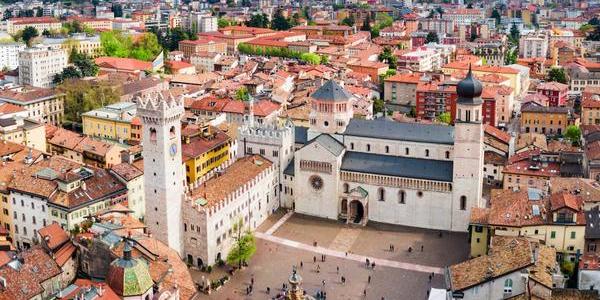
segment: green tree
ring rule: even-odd
[[[57,87],[57,90],[65,94],[64,106],[65,118],[66,121],[74,123],[81,123],[81,113],[102,107],[120,101],[121,91],[119,87],[116,87],[105,81],[99,81],[75,79],[66,79],[62,84]]]
[[[311,53],[302,53],[300,57],[301,60],[306,62],[310,64],[317,65],[321,63],[321,56],[317,55],[319,54]]]
[[[475,29],[476,28],[472,28],[471,30],[470,39],[471,42],[475,41],[478,37],[477,33]]]
[[[218,28],[221,28],[226,27],[231,25],[231,21],[229,19],[225,18],[218,18]]]
[[[243,263],[247,263],[256,251],[256,247],[255,240],[253,234],[249,231],[243,231],[243,222],[244,221],[240,220],[233,226],[233,230],[235,234],[234,239],[235,241],[227,257],[227,263],[231,265],[237,264],[239,269],[241,269]]]
[[[263,13],[264,14],[255,14],[251,16],[250,20],[246,21],[244,25],[251,27],[268,28],[270,25],[269,20],[267,15]]]
[[[491,18],[494,18],[496,21],[496,25],[499,25],[501,21],[501,16],[498,10],[496,9],[494,9],[491,14]]]
[[[516,23],[513,23],[511,29],[510,28],[509,40],[513,45],[517,46],[519,45],[520,33],[520,32],[517,26],[516,27]]]
[[[586,40],[596,41],[600,41],[600,26],[595,26],[595,29],[586,36]]]
[[[13,15],[12,10],[8,9],[4,11],[3,18],[2,20],[7,20],[13,17]]]
[[[65,68],[64,68],[62,72],[54,75],[53,82],[55,84],[61,84],[64,80],[74,78],[79,78],[83,77],[81,72],[77,67],[73,66],[69,66]]]
[[[52,33],[47,29],[44,29],[44,31],[42,33],[43,36],[47,37],[51,36]]]
[[[393,50],[389,47],[384,47],[383,51],[378,55],[378,59],[379,61],[387,63],[390,69],[396,69],[397,63],[397,57],[393,55]]]
[[[566,129],[564,136],[566,138],[574,145],[577,146],[580,144],[581,136],[581,130],[578,126],[574,125],[569,125]]]
[[[105,31],[100,34],[100,38],[102,47],[104,51],[107,56],[116,57],[129,57],[133,43],[131,37],[123,35],[120,31]]]
[[[440,15],[440,19],[442,17],[445,12],[443,8],[440,6],[439,5],[436,9],[437,13]]]
[[[134,44],[134,47],[131,52],[131,57],[141,60],[147,61],[151,61],[155,59],[158,54],[163,50],[159,43],[157,37],[154,33],[147,32],[138,42]]]
[[[439,41],[439,40],[438,36],[436,32],[429,32],[426,37],[426,43],[438,43]]]
[[[440,122],[447,124],[451,124],[452,120],[451,119],[451,114],[448,112],[444,112],[437,116],[437,120]]]
[[[79,53],[76,51],[71,52],[76,54],[75,55],[71,55],[74,66],[78,68],[81,73],[82,77],[90,77],[98,75],[99,68],[91,58],[84,54]]]
[[[248,90],[245,86],[240,88],[236,91],[235,99],[239,101],[249,101],[250,99],[250,95]]]
[[[84,28],[83,24],[79,21],[78,20],[74,20],[71,22],[66,22],[62,24],[62,27],[66,29],[68,34],[79,33],[80,33],[84,32]]]
[[[22,33],[22,37],[23,41],[28,45],[26,46],[31,46],[31,41],[36,37],[39,35],[38,31],[36,28],[29,26],[25,27],[25,28]]]
[[[517,49],[509,49],[506,51],[505,58],[505,64],[507,65],[514,64],[517,62],[518,56]]]
[[[363,21],[363,23],[360,30],[363,31],[371,31],[371,19],[370,14],[367,14],[366,18]]]
[[[382,112],[384,112],[385,108],[385,104],[383,99],[374,99],[373,102],[373,112],[374,114]]]
[[[325,55],[321,55],[320,57],[321,61],[321,64],[328,64],[329,62],[329,56]]]
[[[272,29],[277,30],[287,30],[292,27],[289,21],[289,20],[284,17],[281,9],[278,9],[273,16],[271,27]]]
[[[355,22],[355,20],[353,16],[351,16],[344,18],[341,22],[342,25],[350,26],[350,27],[354,26]]]
[[[36,10],[36,17],[43,17],[43,8],[39,7],[37,7]]]
[[[600,19],[598,17],[595,17],[591,18],[588,22],[588,24],[595,26],[596,26],[600,25]]]
[[[114,17],[119,18],[119,17],[123,17],[123,8],[121,4],[113,3],[112,8],[112,12],[114,13]]]
[[[567,78],[564,69],[560,68],[551,68],[551,69],[548,73],[548,78],[547,76],[548,81],[554,81],[559,82],[565,84],[567,84]]]

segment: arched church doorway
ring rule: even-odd
[[[202,268],[204,266],[203,261],[199,256],[197,259],[197,264],[199,268]]]
[[[347,215],[348,207],[348,200],[346,199],[342,199],[341,204],[341,214],[343,215]]]
[[[357,200],[355,200],[350,203],[350,213],[349,218],[355,223],[360,224],[362,221],[364,217],[364,208],[361,202]]]

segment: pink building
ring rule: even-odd
[[[548,102],[549,106],[564,106],[567,100],[568,94],[568,85],[557,82],[549,82],[545,83],[542,83],[537,86],[537,92],[548,97]]]

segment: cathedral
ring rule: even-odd
[[[353,118],[352,95],[334,80],[328,81],[311,95],[309,128],[296,127],[289,121],[278,124],[256,124],[250,121],[239,128],[237,160],[216,171],[214,176],[201,184],[187,186],[181,160],[181,146],[180,119],[183,113],[183,100],[160,94],[138,99],[138,113],[144,126],[143,145],[146,203],[146,223],[151,233],[177,251],[189,264],[203,267],[225,258],[234,240],[235,223],[242,222],[245,228],[253,230],[278,208],[285,207],[298,213],[365,226],[369,221],[440,230],[467,231],[470,208],[484,206],[482,199],[483,161],[482,86],[468,71],[467,77],[457,84],[458,96],[454,126],[432,124],[395,122],[384,118],[372,120]]]

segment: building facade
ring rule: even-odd
[[[55,75],[63,71],[63,69],[68,65],[68,56],[66,51],[62,49],[40,48],[28,48],[19,53],[19,83],[25,85],[30,85],[36,87],[49,87],[53,86],[53,80]]]

